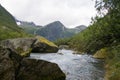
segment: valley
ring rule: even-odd
[[[82,25],[76,26],[73,28],[69,28],[69,26],[65,26],[61,21],[57,20],[53,22],[49,23],[45,25],[36,25],[33,20],[33,22],[25,21],[20,20],[15,17],[9,12],[0,4],[0,80],[120,80],[120,25],[120,1],[118,0],[96,0],[95,3],[95,8],[97,12],[96,16],[92,17],[89,26]],[[69,5],[67,3],[67,10]]]

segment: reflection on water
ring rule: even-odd
[[[92,56],[90,55],[85,55],[73,54],[73,51],[72,50],[68,50],[62,49],[64,50],[59,50],[58,53],[54,53],[42,54],[38,54],[40,53],[36,54],[32,53],[31,56],[31,58],[40,59],[46,60],[52,62],[57,63],[59,66],[63,71],[66,75],[67,76],[66,80],[103,80],[104,72],[104,68],[102,67],[103,65],[103,61],[92,58]]]

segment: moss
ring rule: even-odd
[[[30,49],[22,53],[21,52],[21,56],[25,56],[23,57],[28,56],[29,56],[31,51],[32,51],[32,48],[30,48]]]
[[[31,51],[32,51],[32,48],[31,48],[26,51],[25,52],[22,48],[18,47],[17,50],[17,51],[19,54],[20,55],[24,57],[29,56]]]
[[[103,48],[99,50],[92,56],[95,58],[97,58],[102,59],[107,57],[107,48]]]
[[[36,37],[40,42],[45,43],[50,46],[57,47],[58,47],[58,46],[54,44],[54,43],[49,41],[43,37],[41,36],[36,36]]]

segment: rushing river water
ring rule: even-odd
[[[31,54],[31,58],[40,59],[41,59],[52,62],[57,63],[59,66],[63,71],[66,75],[66,80],[103,80],[104,73],[103,62],[103,61],[96,59],[92,58],[92,56],[90,55],[85,55],[73,54],[73,51],[72,50],[68,50],[62,49],[63,50],[59,50],[58,53],[54,53],[42,54],[37,54],[33,53]]]

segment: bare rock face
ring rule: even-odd
[[[19,72],[19,74],[17,76],[17,80],[65,80],[65,75],[58,66],[57,64],[49,62],[42,60],[28,59],[24,58],[21,62],[21,66]]]
[[[20,55],[8,48],[4,48],[0,46],[0,80],[65,80],[65,75],[61,70],[57,64],[49,62],[42,60],[31,59],[22,57]]]

